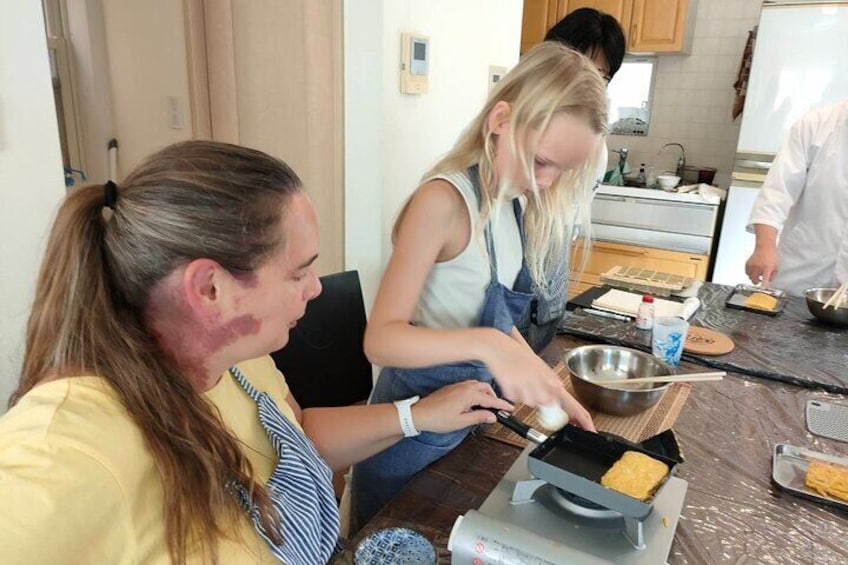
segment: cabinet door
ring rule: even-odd
[[[684,47],[687,13],[689,6],[689,0],[632,0],[632,12],[630,25],[627,31],[628,39],[628,51],[641,52],[681,52]]]
[[[583,245],[581,241],[576,245],[572,255],[572,281],[587,286],[601,285],[600,276],[616,266],[643,266],[648,253],[648,248],[635,246],[595,241],[592,245],[586,266],[581,274],[579,270],[582,259]]]
[[[568,13],[580,8],[588,7],[612,15],[619,21],[626,32],[627,31],[631,15],[631,9],[633,0],[560,0],[559,20]]]
[[[582,258],[582,242],[578,242],[572,254],[572,263],[571,282],[568,293],[570,298],[592,287],[601,284],[600,276],[616,266],[636,267],[676,274],[701,280],[705,280],[708,264],[708,256],[616,243],[597,241],[593,243],[586,267],[581,274],[579,269]]]
[[[681,275],[700,280],[705,280],[708,263],[708,255],[693,254],[649,248],[645,248],[647,252],[643,266],[649,269]]]
[[[543,40],[546,33],[558,20],[558,8],[559,0],[524,0],[524,6],[522,22],[522,30],[520,52],[523,53],[530,48]]]

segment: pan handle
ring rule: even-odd
[[[472,409],[480,409],[487,410],[495,414],[497,421],[517,434],[521,437],[538,444],[544,443],[549,437],[518,420],[514,415],[507,411],[494,408],[479,406],[473,406]]]

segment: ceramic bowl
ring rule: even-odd
[[[604,385],[605,380],[669,375],[674,373],[674,369],[649,353],[618,346],[606,345],[588,345],[574,348],[565,354],[563,361],[569,372],[574,390],[578,398],[588,406],[606,414],[621,416],[629,416],[643,412],[658,402],[670,383],[647,383],[631,385]]]
[[[375,531],[362,540],[355,551],[354,558],[355,565],[436,565],[437,561],[435,548],[421,533],[407,528],[395,527]]]
[[[678,185],[681,180],[679,176],[673,175],[660,175],[657,177],[657,181],[662,189],[667,191],[671,191]]]

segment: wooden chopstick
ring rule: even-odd
[[[648,377],[625,379],[615,379],[592,381],[595,384],[607,385],[628,384],[639,384],[653,382],[690,382],[713,381],[721,380],[727,373],[723,371],[708,372]]]
[[[848,282],[841,284],[839,288],[834,292],[824,305],[823,309],[830,307],[837,309],[841,307],[841,303],[845,294],[848,289]]]

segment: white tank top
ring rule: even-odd
[[[417,325],[434,328],[463,328],[476,326],[482,310],[486,289],[491,279],[489,263],[483,230],[478,228],[480,217],[477,198],[467,172],[456,172],[445,175],[439,175],[427,180],[441,179],[451,184],[462,196],[468,211],[471,224],[471,239],[460,254],[451,260],[435,263],[421,291],[413,321]],[[489,223],[496,253],[498,281],[512,289],[522,264],[522,250],[520,234],[513,210],[512,200],[497,200],[493,202]]]

